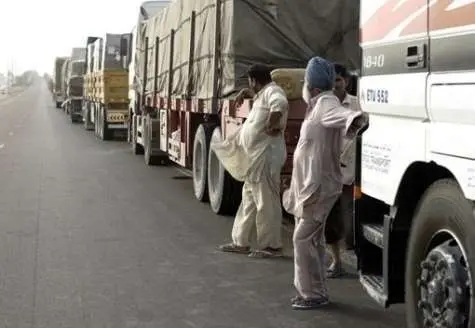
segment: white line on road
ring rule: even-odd
[[[1,149],[5,147],[5,144],[0,144],[0,149]]]
[[[9,132],[9,136],[13,136],[14,133],[13,132]]]

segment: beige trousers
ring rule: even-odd
[[[280,174],[274,174],[272,177],[269,173],[269,176],[263,178],[260,182],[256,183],[245,182],[243,186],[242,195],[242,200],[236,215],[232,231],[232,239],[234,244],[240,246],[250,246],[251,242],[251,237],[256,231],[257,239],[257,245],[259,249],[264,249],[268,247],[275,248],[282,248],[281,236],[282,212],[280,197]]]
[[[324,233],[326,220],[329,214],[331,209],[340,195],[338,195],[321,199],[315,199],[315,202],[308,204],[309,209],[305,212],[313,213],[313,217],[300,218],[296,218],[296,224],[293,236],[294,256],[294,285],[299,295],[306,299],[310,299],[320,297],[328,297],[326,285],[326,267],[325,265],[326,245]]]

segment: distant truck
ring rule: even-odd
[[[84,76],[85,70],[86,48],[73,48],[70,59],[66,80],[66,90],[67,98],[64,106],[66,112],[70,117],[72,122],[82,122],[82,111],[84,91]]]
[[[103,38],[95,37],[89,37],[87,41],[86,60],[86,73],[84,79],[84,92],[83,119],[84,125],[87,130],[94,129],[96,136],[104,140],[111,139],[119,133],[123,135],[127,132],[128,112],[129,99],[128,98],[129,89],[128,76],[128,60],[130,52],[131,33],[124,34],[106,34]]]
[[[57,57],[55,60],[53,78],[54,78],[53,85],[53,98],[57,108],[61,108],[61,106],[65,99],[66,95],[66,91],[64,88],[64,82],[63,67],[68,57]]]

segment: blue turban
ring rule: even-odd
[[[305,73],[305,77],[309,87],[312,89],[319,89],[323,91],[327,91],[332,89],[336,76],[333,63],[327,60],[317,56],[310,59],[307,65]]]

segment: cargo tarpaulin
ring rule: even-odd
[[[221,0],[220,34],[218,74],[218,97],[224,97],[247,85],[246,72],[249,66],[255,63],[267,64],[276,68],[280,67],[293,68],[304,67],[309,58],[316,55],[347,65],[351,69],[359,69],[360,59],[360,49],[358,43],[359,17],[359,1],[354,0]],[[138,33],[136,69],[140,77],[143,77],[144,58],[143,54],[145,37],[149,38],[146,92],[151,93],[154,88],[155,64],[155,39],[159,37],[158,76],[158,93],[163,96],[167,96],[168,82],[168,74],[170,62],[171,30],[175,31],[173,62],[172,96],[182,96],[186,94],[188,82],[191,82],[191,95],[208,100],[213,97],[213,84],[216,10],[216,0],[177,0],[138,27]],[[193,68],[191,77],[188,73],[189,68],[192,10],[196,13]]]

